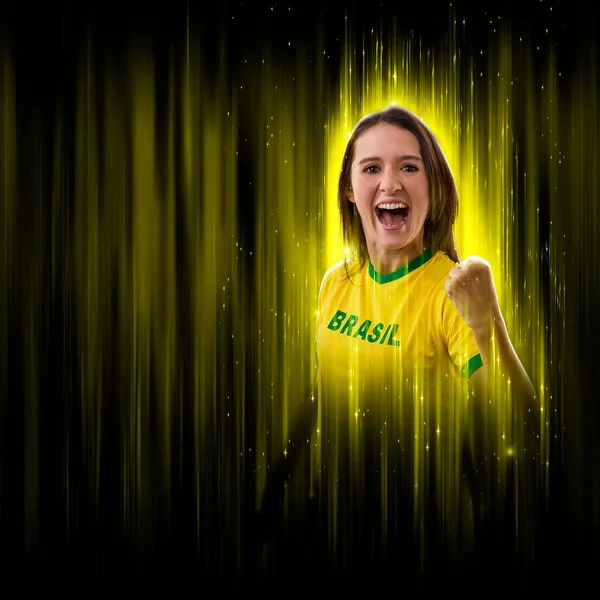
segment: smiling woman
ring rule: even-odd
[[[351,185],[347,194],[349,200],[354,204],[359,214],[371,262],[377,271],[383,273],[393,272],[424,252],[424,226],[429,210],[429,186],[417,138],[407,130],[394,125],[378,124],[365,131],[356,141],[354,150],[355,158],[351,163]]]
[[[500,456],[514,455],[504,432],[494,431],[494,410],[509,410],[535,439],[539,409],[534,388],[510,341],[499,305],[489,264],[477,256],[459,262],[452,229],[458,212],[458,196],[452,172],[435,136],[420,118],[405,109],[394,106],[360,119],[348,140],[337,190],[344,240],[355,249],[355,259],[345,259],[328,270],[319,289],[316,341],[319,369],[309,400],[305,401],[288,441],[297,454],[310,434],[307,429],[319,415],[313,451],[313,490],[319,499],[316,540],[327,540],[326,558],[341,568],[386,569],[392,574],[400,561],[412,569],[435,568],[458,556],[477,524],[477,515],[490,511]],[[263,512],[272,502],[282,473],[290,473],[281,466],[274,469],[264,497]],[[465,492],[465,476],[471,463],[480,475]]]
[[[346,145],[338,187],[338,201],[344,238],[357,249],[357,266],[361,266],[369,258],[377,262],[377,255],[371,256],[369,243],[381,252],[383,264],[378,266],[385,268],[386,256],[391,257],[400,250],[404,260],[426,243],[443,251],[454,261],[458,260],[452,228],[458,214],[458,196],[452,172],[437,139],[423,121],[406,109],[394,106],[361,119],[355,127]],[[371,214],[363,214],[362,209],[369,213],[381,203],[386,201],[386,194],[394,202],[402,202],[408,209],[407,216],[413,211],[412,225],[404,228],[404,242],[409,235],[412,242],[405,251],[398,247],[402,240],[393,238],[377,240],[376,234],[368,243],[364,236],[373,231]],[[377,194],[377,204],[368,206],[368,194]],[[380,186],[380,193],[375,190],[375,186]]]

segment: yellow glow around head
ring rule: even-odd
[[[479,199],[483,197],[478,188],[482,182],[477,180],[477,156],[481,154],[477,142],[456,119],[455,106],[448,100],[445,88],[437,90],[435,78],[430,82],[431,94],[419,95],[411,91],[414,86],[400,87],[397,73],[402,68],[395,65],[393,78],[380,71],[366,72],[362,87],[352,91],[360,100],[352,102],[348,95],[340,94],[340,108],[330,116],[327,129],[329,136],[327,141],[328,163],[326,186],[326,247],[329,262],[336,262],[342,256],[342,243],[337,202],[337,191],[343,155],[353,128],[360,119],[394,104],[411,110],[425,122],[437,138],[453,172],[459,193],[459,216],[454,230],[461,259],[472,253],[486,256],[495,272],[499,264],[496,250],[501,244],[499,237],[501,233],[499,227],[490,227],[489,197],[486,197],[485,208]],[[399,65],[407,64],[400,55],[387,58]],[[418,76],[423,78],[423,73],[416,72],[410,75],[406,66],[405,80]],[[342,80],[350,78],[351,72],[350,68],[341,74]],[[423,71],[433,70],[433,64],[423,65]],[[497,216],[501,213],[499,201],[495,201]],[[498,199],[506,186],[498,186]],[[347,81],[342,84],[343,89],[351,84]],[[346,60],[349,64],[352,59],[348,55]]]

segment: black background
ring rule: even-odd
[[[357,38],[374,28],[384,27],[395,17],[399,33],[417,31],[425,43],[435,44],[448,30],[448,4],[430,2],[356,2],[338,6],[314,2],[296,3],[291,19],[284,5],[257,3],[186,3],[175,0],[154,5],[140,2],[58,2],[33,5],[16,1],[2,4],[0,24],[4,47],[9,47],[15,70],[17,157],[26,160],[41,139],[51,141],[57,108],[65,115],[67,132],[73,125],[77,62],[90,36],[94,39],[97,62],[120,58],[138,39],[152,44],[158,70],[165,67],[170,49],[180,52],[185,43],[186,20],[201,46],[204,71],[215,78],[223,42],[226,49],[227,70],[233,83],[249,76],[243,62],[247,57],[268,56],[286,68],[294,69],[295,51],[284,51],[289,40],[292,48],[312,48],[320,38],[329,55],[327,77],[339,78],[345,12],[354,25]],[[571,322],[578,328],[573,337],[577,343],[566,352],[579,358],[579,372],[564,372],[565,365],[554,365],[553,386],[564,396],[562,421],[577,431],[577,438],[566,436],[552,445],[550,511],[543,518],[538,544],[537,580],[552,586],[564,583],[569,591],[592,575],[599,556],[600,511],[598,451],[598,388],[594,375],[600,333],[598,273],[589,271],[579,265],[579,273],[590,282],[579,294],[577,309],[571,308]],[[25,564],[24,579],[50,575],[75,580],[84,572],[96,581],[104,576],[93,567],[112,553],[112,566],[106,574],[152,579],[152,562],[171,565],[165,572],[188,576],[202,587],[211,575],[210,565],[196,568],[191,534],[186,532],[188,506],[183,488],[172,522],[180,540],[167,551],[157,551],[149,563],[137,563],[120,548],[118,526],[108,517],[100,524],[90,521],[75,540],[66,538],[54,518],[57,506],[51,503],[41,506],[39,525],[44,547],[36,558],[25,560],[22,520],[23,452],[20,363],[19,297],[9,293],[9,356],[3,356],[9,376],[3,391],[8,399],[3,426],[3,453],[0,468],[0,545],[4,558],[0,566],[14,575]],[[546,2],[453,3],[458,15],[464,15],[470,25],[467,36],[460,40],[465,53],[474,55],[488,44],[490,15],[499,15],[510,24],[513,37],[524,36],[532,46],[550,43],[543,29],[549,28],[557,48],[557,67],[566,91],[583,63],[598,78],[597,11],[583,3],[555,2],[550,16]],[[59,340],[68,315],[55,313],[44,322],[49,327],[47,351],[53,356],[45,383],[60,391],[78,377]],[[18,173],[20,230],[27,245],[27,211],[36,207],[25,166]],[[47,410],[47,435],[40,443],[49,455],[64,423]],[[241,237],[252,248],[252,221],[240,210]],[[59,457],[47,460],[45,485],[51,487],[61,464]],[[74,407],[70,422],[75,432],[80,415]],[[85,523],[85,498],[78,510],[80,523]],[[534,54],[540,70],[545,66],[545,54]],[[599,202],[592,196],[579,200],[584,212],[586,203]],[[43,146],[51,161],[52,143]],[[574,318],[577,311],[588,316],[586,321]],[[241,160],[240,171],[252,169]],[[591,242],[597,256],[597,239]]]

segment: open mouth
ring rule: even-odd
[[[387,228],[400,227],[405,223],[411,209],[403,202],[396,202],[394,203],[383,203],[377,206],[375,209],[376,214],[379,220]]]

